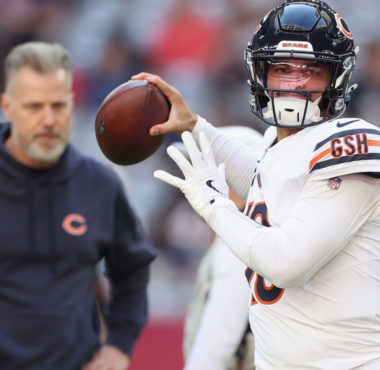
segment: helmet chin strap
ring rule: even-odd
[[[319,104],[321,97],[320,97],[314,102],[309,101],[307,106],[306,115],[305,112],[306,100],[293,97],[274,97],[274,110],[271,99],[268,103],[267,111],[263,113],[264,118],[271,119],[275,122],[274,113],[275,112],[277,122],[281,127],[292,126],[297,126],[302,127],[315,122],[321,119]],[[303,120],[304,113],[306,118]]]

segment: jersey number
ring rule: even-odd
[[[257,303],[257,299],[262,304],[272,304],[278,301],[281,297],[285,289],[281,289],[273,285],[267,286],[264,278],[258,274],[256,274],[256,278],[253,286],[256,298],[252,295],[251,298],[251,306]],[[260,202],[256,204],[252,201],[248,206],[246,213],[250,218],[263,225],[269,227],[271,226],[268,219],[268,210],[265,202]],[[251,281],[255,274],[253,270],[247,267],[245,274],[249,284],[251,284]]]

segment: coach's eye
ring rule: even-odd
[[[53,109],[55,110],[59,110],[64,109],[67,105],[67,103],[65,102],[55,102],[57,103],[53,103]]]
[[[26,107],[29,110],[33,112],[40,110],[42,108],[42,104],[38,103],[29,103],[31,104],[27,104]]]

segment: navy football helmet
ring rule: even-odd
[[[252,112],[268,124],[281,127],[300,128],[317,124],[342,115],[350,99],[350,93],[357,85],[350,86],[349,84],[356,59],[357,50],[354,49],[354,41],[350,30],[340,14],[331,9],[326,3],[318,0],[286,0],[283,4],[268,12],[257,27],[245,53],[245,62],[249,73],[250,101]],[[286,84],[278,89],[268,88],[267,83],[267,74],[270,64],[275,64],[281,61],[292,62],[292,60],[302,60],[308,63],[321,63],[329,67],[330,82],[324,90],[309,90],[297,89],[297,86],[287,87]],[[312,94],[321,94],[320,98],[313,102],[311,98]],[[302,98],[293,98],[297,95]]]

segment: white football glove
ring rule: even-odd
[[[216,206],[223,205],[235,205],[228,197],[228,186],[225,179],[225,165],[221,164],[217,167],[212,150],[206,135],[204,132],[200,132],[199,139],[201,151],[198,148],[190,132],[185,131],[181,136],[182,139],[191,161],[191,164],[180,151],[172,145],[167,148],[168,154],[183,172],[185,179],[178,178],[162,170],[158,170],[154,172],[154,177],[180,189],[196,212],[209,223],[210,216],[212,211]]]

